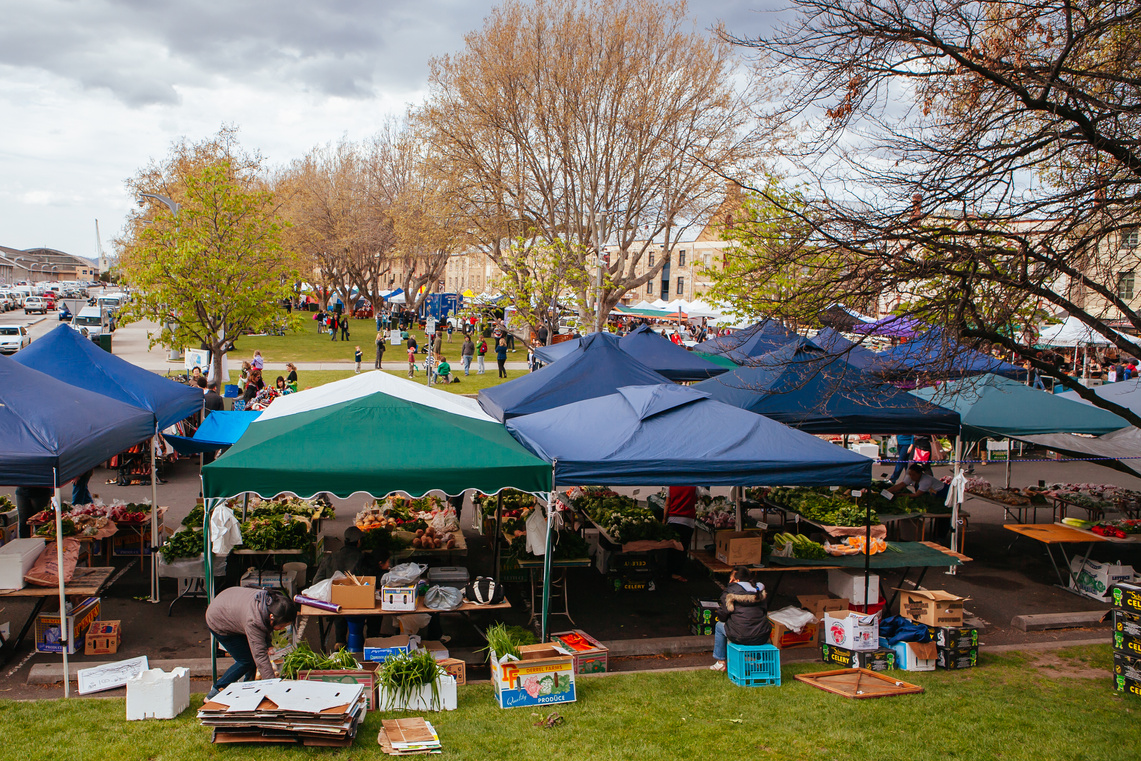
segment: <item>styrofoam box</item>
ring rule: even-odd
[[[0,589],[22,589],[25,585],[24,576],[37,560],[44,549],[46,544],[43,538],[30,538],[28,539],[16,539],[3,545],[0,549]]]
[[[391,695],[383,686],[379,687],[378,705],[381,711],[399,710],[422,711],[457,710],[457,692],[456,679],[448,674],[437,678],[438,702],[434,702],[431,684],[422,685],[412,693],[407,702],[398,700],[395,695]]]
[[[856,443],[849,447],[851,451],[855,452],[871,459],[879,459],[879,446],[874,443]]]
[[[454,566],[447,566],[443,567],[433,567],[428,570],[428,584],[433,585],[446,586],[461,589],[465,588],[470,580],[470,573],[466,567]]]
[[[852,571],[844,569],[834,569],[828,571],[828,589],[830,593],[837,597],[848,599],[851,604],[863,606],[868,604],[865,595],[864,575],[862,571]],[[868,584],[868,594],[873,600],[873,604],[878,603],[880,599],[880,580],[878,575],[869,573]]]
[[[138,676],[127,680],[126,713],[126,720],[163,719],[173,719],[189,707],[190,685],[189,669],[180,666],[168,673],[160,669],[146,669]]]

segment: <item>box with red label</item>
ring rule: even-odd
[[[120,621],[94,621],[86,633],[85,650],[85,655],[99,655],[116,653],[121,643],[121,630]]]
[[[602,673],[607,671],[608,663],[608,648],[600,642],[581,630],[575,630],[553,634],[552,639],[573,655],[576,673]]]
[[[879,618],[875,615],[861,614],[850,610],[829,612],[825,614],[822,632],[820,640],[822,644],[854,650],[866,651],[879,649]]]
[[[807,623],[799,633],[790,629],[778,622],[772,620],[771,644],[780,649],[788,649],[802,647],[815,647],[818,643],[818,623]]]
[[[72,609],[71,613],[65,616],[66,624],[69,634],[67,644],[67,654],[74,654],[78,651],[80,642],[85,644],[85,634],[92,623],[98,619],[100,612],[100,597],[90,597]],[[56,613],[40,614],[35,621],[35,648],[37,652],[63,653],[64,647],[62,643],[60,615]]]
[[[520,645],[521,660],[512,660],[506,655],[501,663],[495,652],[491,652],[491,679],[498,704],[502,708],[538,706],[576,701],[575,673],[573,657],[557,647],[550,644]]]
[[[445,671],[449,675],[453,677],[456,681],[457,686],[466,684],[466,662],[460,659],[450,657],[437,662]]]

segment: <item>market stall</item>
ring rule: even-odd
[[[797,333],[791,330],[778,321],[770,318],[738,330],[729,335],[711,338],[693,347],[695,351],[705,354],[722,355],[740,366],[750,364],[754,358],[774,350],[799,337]]]
[[[680,382],[704,380],[725,373],[729,368],[710,361],[673,343],[647,326],[642,325],[621,338],[609,333],[599,333],[536,349],[536,354],[543,363],[550,364],[581,351],[588,338],[595,335],[617,346],[632,357],[669,380]]]
[[[1025,378],[1025,370],[961,344],[941,328],[933,328],[914,339],[881,353],[878,371],[886,377],[901,379],[913,379],[917,377],[936,379],[957,378],[985,374],[993,374],[1011,378]]]
[[[880,362],[879,356],[873,351],[859,343],[853,342],[831,328],[827,327],[821,330],[811,337],[812,342],[819,346],[832,355],[839,357],[849,364],[861,370],[870,371]]]

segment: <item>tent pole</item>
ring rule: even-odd
[[[1009,489],[1011,482],[1011,466],[1012,448],[1010,439],[1006,439],[1005,488]]]
[[[555,490],[554,472],[557,464],[552,461],[552,483],[551,490],[547,495],[547,520],[543,567],[543,583],[541,629],[541,637],[540,642],[546,642],[548,638],[548,627],[550,604],[551,572],[552,539]]]
[[[156,422],[155,434],[150,441],[150,461],[152,501],[151,508],[151,545],[150,550],[151,572],[151,591],[150,602],[155,603],[160,601],[159,581],[156,555],[159,544],[159,532],[157,494],[157,480],[155,448],[158,442],[158,431]]]
[[[203,541],[204,584],[206,591],[208,604],[214,600],[213,571],[213,556],[211,544],[210,519],[216,500],[204,497]],[[213,634],[211,631],[210,642],[212,681],[212,686],[217,680],[217,645]]]
[[[959,525],[959,514],[961,506],[961,499],[956,495],[952,508],[951,525],[951,547],[952,551],[958,552],[961,539],[961,535]],[[954,474],[957,478],[962,469],[962,432],[955,439],[954,454]],[[947,572],[950,575],[956,575],[956,566],[950,566]]]
[[[502,497],[502,488],[496,495],[495,523],[493,543],[494,580],[498,583],[501,572],[501,529],[502,507],[503,502]]]
[[[68,629],[64,573],[64,564],[62,544],[62,489],[59,485],[58,469],[53,475],[56,483],[55,494],[55,507],[56,541],[57,547],[56,554],[59,600],[60,640],[62,648],[64,694],[65,698],[69,697],[70,689],[69,661],[68,650],[71,645],[71,633]]]

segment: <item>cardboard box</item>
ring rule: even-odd
[[[1121,632],[1132,637],[1141,639],[1141,613],[1132,613],[1122,610],[1115,609],[1111,611],[1111,623],[1114,632]]]
[[[849,600],[845,598],[838,598],[827,595],[801,595],[796,598],[801,608],[810,612],[816,617],[818,624],[822,623],[824,615],[828,612],[845,610],[849,609]],[[816,628],[816,634],[812,643],[814,647],[820,644],[820,632],[823,626],[819,625]]]
[[[300,671],[296,677],[301,680],[341,684],[359,684],[364,686],[364,694],[366,698],[366,710],[376,710],[378,705],[376,671],[379,665],[378,663],[366,663],[362,669]]]
[[[96,655],[115,654],[121,643],[121,630],[120,621],[95,621],[88,629],[85,640],[85,655]]]
[[[941,590],[898,590],[900,594],[899,615],[919,623],[934,627],[962,627],[964,603],[966,599]]]
[[[834,664],[847,668],[865,668],[869,670],[878,672],[896,669],[896,655],[893,650],[885,648],[867,651],[858,651],[826,644],[821,644],[821,653],[823,662]]]
[[[608,575],[610,568],[610,558],[614,553],[599,545],[594,554],[594,564],[597,571],[604,575]]]
[[[612,555],[610,559],[610,570],[615,571],[632,571],[636,570],[651,571],[655,569],[656,565],[653,556],[647,552],[626,553],[620,552]]]
[[[1122,631],[1114,630],[1112,636],[1112,646],[1117,651],[1136,658],[1141,658],[1141,637],[1132,636]]]
[[[410,639],[408,635],[398,635],[389,637],[367,638],[364,643],[363,657],[365,661],[381,662],[391,656],[408,652],[410,647]]]
[[[1116,608],[1133,612],[1141,613],[1141,583],[1118,582],[1110,587],[1110,602]]]
[[[691,622],[690,629],[692,635],[699,636],[712,636],[714,633],[715,623],[711,624],[699,624],[695,622]]]
[[[460,659],[454,658],[446,658],[446,659],[438,661],[439,665],[444,669],[446,673],[455,679],[457,685],[462,685],[466,684],[466,662]]]
[[[896,657],[896,667],[908,671],[934,671],[936,667],[937,653],[937,647],[934,642],[924,643],[901,642],[893,647]]]
[[[296,575],[291,572],[272,571],[249,568],[244,573],[240,581],[240,586],[247,588],[270,589],[280,589],[291,598],[297,593],[296,586]]]
[[[802,647],[816,647],[819,643],[819,624],[814,622],[805,625],[801,632],[797,632],[787,629],[782,623],[771,621],[772,629],[770,642],[779,649],[790,649]]]
[[[611,583],[615,592],[652,592],[656,590],[656,585],[653,574],[647,571],[635,571],[611,577]]]
[[[76,654],[81,643],[85,645],[85,634],[92,623],[98,619],[100,612],[100,597],[91,597],[74,607],[72,613],[66,616],[66,625],[69,633],[67,645],[67,654]],[[64,648],[61,642],[61,628],[59,612],[38,615],[35,624],[35,648],[37,652],[48,653],[62,653]]]
[[[826,613],[823,622],[823,633],[820,639],[822,644],[860,651],[871,651],[879,648],[879,617],[873,614],[862,614],[848,610],[843,611],[830,611]]]
[[[951,648],[965,648],[978,646],[978,629],[966,626],[960,627],[931,627],[933,641],[938,647]]]
[[[348,609],[375,609],[376,576],[362,576],[357,578],[363,583],[357,585],[347,578],[334,580],[332,584],[330,602]]]
[[[605,673],[608,668],[608,648],[582,630],[575,629],[570,631],[552,634],[552,640],[559,644],[563,649],[571,653],[574,660],[575,673]]]
[[[497,655],[492,651],[491,666],[491,676],[496,699],[501,708],[547,705],[576,701],[576,687],[573,656],[550,644],[521,645],[521,660],[499,663]]]
[[[732,531],[717,531],[715,542],[715,553],[717,560],[730,566],[743,565],[758,565],[762,562],[763,546],[763,531],[753,530],[740,532]]]
[[[937,668],[952,670],[970,668],[977,666],[978,647],[970,648],[937,648],[936,661]]]
[[[1141,658],[1134,657],[1120,652],[1115,652],[1113,656],[1114,669],[1113,670],[1115,675],[1121,675],[1135,681],[1141,682]]]
[[[5,544],[0,548],[0,589],[22,589],[25,585],[24,576],[31,568],[42,553],[46,545],[45,540],[41,538],[16,539]]]
[[[1084,596],[1103,602],[1108,602],[1111,597],[1110,587],[1119,582],[1131,582],[1135,574],[1132,566],[1118,564],[1102,563],[1075,556],[1070,563],[1071,578],[1069,582],[1069,588]]]
[[[1114,675],[1114,684],[1116,691],[1123,693],[1141,697],[1141,681],[1131,679],[1123,675]]]
[[[719,600],[700,600],[696,598],[692,598],[692,603],[690,619],[692,623],[703,624],[712,624],[716,623],[716,613],[719,607]]]
[[[383,611],[404,612],[414,612],[417,607],[417,590],[416,586],[400,587],[386,587],[381,588],[380,606]]]
[[[828,590],[834,596],[848,599],[850,605],[866,605],[869,598],[877,602],[880,598],[880,577],[876,574],[870,574],[868,578],[867,599],[865,594],[864,572],[845,569],[833,569],[828,571]]]
[[[436,641],[422,641],[419,648],[432,653],[434,657],[438,662],[449,658],[450,654],[447,648],[442,642]]]

